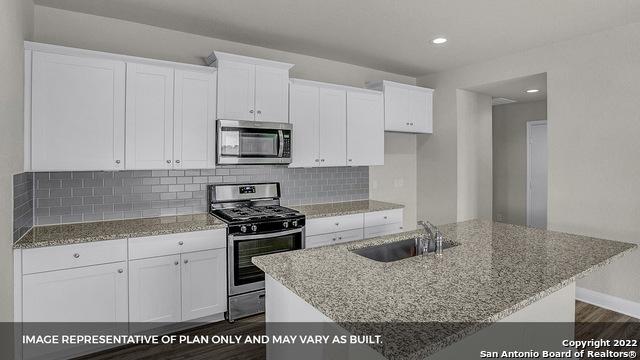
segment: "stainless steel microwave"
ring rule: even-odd
[[[217,164],[291,164],[291,147],[292,125],[287,123],[281,123],[250,121],[226,120],[217,120]]]

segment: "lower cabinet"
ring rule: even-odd
[[[218,249],[171,255],[130,261],[129,300],[130,322],[177,322],[191,320],[224,312],[226,308],[226,250]]]
[[[127,322],[128,318],[127,303],[127,265],[125,261],[114,263],[59,270],[23,275],[23,322]]]
[[[310,236],[306,238],[306,248],[311,248],[320,246],[331,245],[350,241],[363,240],[363,228],[359,229],[349,230],[346,231],[331,233]]]

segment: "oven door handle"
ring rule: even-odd
[[[275,232],[265,234],[253,235],[229,235],[230,242],[244,240],[248,240],[263,239],[272,237],[283,236],[298,233],[302,233],[304,228],[299,228],[291,230]]]
[[[276,157],[281,158],[283,157],[284,144],[284,141],[283,130],[278,130],[279,145],[278,156]]]

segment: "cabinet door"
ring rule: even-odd
[[[354,166],[359,166],[380,165],[384,164],[384,132],[383,101],[382,94],[369,93],[350,91],[347,94],[347,165]]]
[[[217,119],[247,120],[254,120],[255,84],[255,66],[250,64],[225,61],[218,64],[217,115]]]
[[[192,71],[176,70],[175,75],[174,129],[174,168],[215,168],[215,122],[216,74]]]
[[[324,88],[320,88],[319,93],[320,112],[319,119],[319,148],[320,166],[346,166],[346,94],[345,90]]]
[[[432,133],[432,98],[433,94],[431,90],[427,88],[427,91],[423,91],[417,90],[409,92],[409,120],[411,128],[411,131],[422,133]]]
[[[410,131],[409,108],[409,91],[407,88],[390,85],[385,85],[384,90],[384,103],[385,125],[385,130],[394,131]]]
[[[130,275],[129,280],[129,300],[130,322],[177,322],[181,321],[180,276],[180,255],[175,255],[166,256],[130,261],[129,266]]]
[[[171,168],[173,160],[173,93],[174,71],[170,68],[132,63],[127,63],[126,146],[127,169],[156,169]]]
[[[293,127],[292,134],[292,162],[290,167],[310,167],[317,166],[319,161],[318,151],[319,153],[319,131],[318,127],[319,121],[319,92],[318,87],[308,85],[291,83],[290,114],[290,121]]]
[[[226,280],[226,250],[224,248],[205,251],[186,253],[181,255],[182,263],[182,320],[186,321],[221,313],[226,311],[226,306],[227,294],[226,289],[227,285]]]
[[[28,322],[128,322],[127,293],[127,279],[126,262],[118,262],[109,264],[31,274],[23,276],[23,321]]]
[[[119,170],[124,168],[124,149],[125,63],[118,61],[44,53],[35,51],[32,58],[31,103],[31,170],[37,171],[56,170]]]
[[[289,79],[289,74],[288,70],[255,65],[255,120],[269,122],[281,122],[288,123]]]

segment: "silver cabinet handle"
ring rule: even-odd
[[[170,160],[166,160],[166,163],[169,164],[173,161]]]
[[[125,271],[122,269],[118,269],[118,273],[122,273]]]
[[[177,163],[178,163],[182,162],[179,160],[174,161]]]
[[[342,237],[338,237],[339,240],[342,240]]]
[[[176,265],[179,265],[179,263],[180,262],[176,261],[175,260],[174,265],[178,266]]]
[[[321,162],[324,162],[325,160],[326,159],[321,159]]]
[[[348,159],[349,162],[352,162],[354,160],[352,159]]]
[[[253,114],[254,112],[254,110],[252,109],[248,111],[250,112],[249,113]]]
[[[335,236],[332,240],[332,241],[336,241],[336,240]]]
[[[384,215],[384,219],[387,219],[389,217],[385,216]]]
[[[115,161],[116,164],[120,164],[121,161],[119,160],[115,160]]]
[[[409,121],[408,123],[407,121],[406,125],[410,125]]]
[[[315,159],[315,162],[319,162],[319,159]]]
[[[183,241],[178,241],[180,242],[177,244],[182,245],[184,244]]]
[[[339,226],[339,222],[337,222],[336,221],[335,226]]]
[[[184,262],[186,264],[190,261],[187,259],[185,259]]]
[[[261,110],[259,110],[258,109],[257,114],[261,114]]]
[[[75,258],[79,258],[80,256],[80,254],[78,253],[74,253],[73,256]]]

